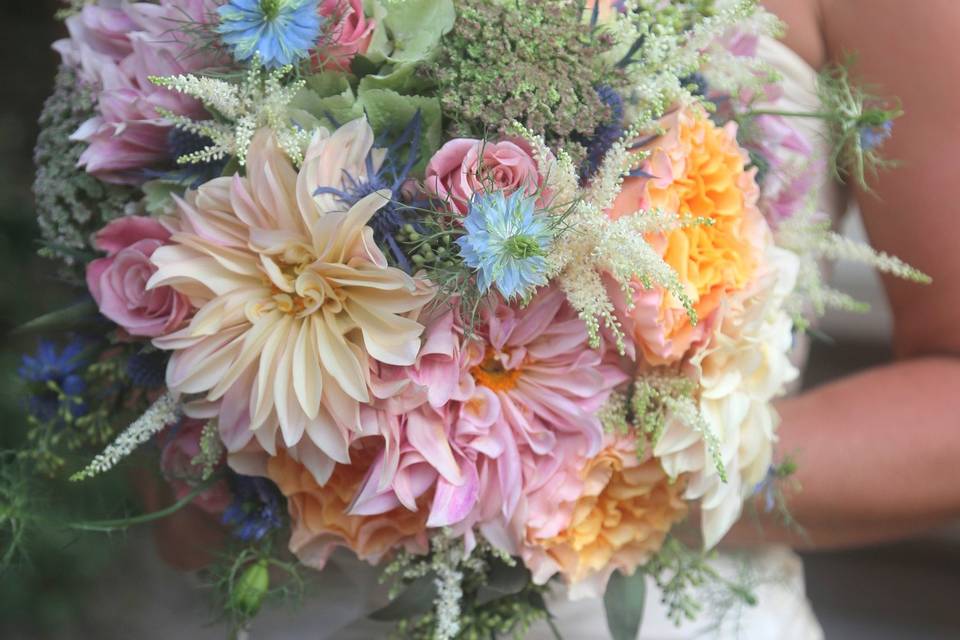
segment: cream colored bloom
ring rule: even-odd
[[[784,301],[795,286],[799,260],[795,254],[774,246],[768,237],[766,257],[758,269],[757,278],[744,294],[730,298],[721,310],[722,319],[704,350],[691,359],[694,375],[701,383],[700,410],[721,444],[721,455],[729,481],[723,482],[706,448],[702,435],[676,419],[668,420],[665,430],[653,452],[671,477],[683,475],[689,479],[684,498],[701,501],[703,538],[706,548],[715,546],[739,517],[743,503],[766,473],[770,464],[778,417],[771,403],[799,373],[789,359],[792,342],[792,320],[783,309]]]
[[[368,358],[392,365],[412,365],[419,349],[422,326],[412,318],[430,298],[428,291],[403,272],[387,265],[367,223],[391,195],[385,191],[371,193],[347,211],[332,195],[313,195],[319,187],[343,188],[345,175],[362,183],[366,176],[366,159],[373,145],[373,132],[364,120],[357,120],[331,134],[320,129],[312,139],[299,175],[267,129],[256,134],[248,156],[246,175],[215,179],[178,202],[180,230],[171,237],[172,244],[152,254],[158,270],[148,286],[170,285],[188,296],[197,311],[187,328],[155,341],[156,346],[174,351],[167,372],[167,384],[174,393],[203,395],[209,401],[219,401],[220,434],[231,453],[240,450],[255,436],[261,447],[273,456],[279,443],[308,468],[322,485],[337,462],[349,462],[348,449],[353,434],[360,431],[359,404],[370,401]]]

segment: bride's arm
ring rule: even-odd
[[[901,97],[905,112],[883,152],[902,163],[873,184],[877,195],[861,193],[858,199],[873,246],[905,259],[934,277],[930,287],[888,279],[884,283],[893,309],[895,362],[782,402],[781,454],[797,454],[803,490],[789,502],[794,515],[808,530],[816,547],[861,544],[902,536],[960,516],[960,198],[960,4],[954,0],[925,0],[921,4],[893,0],[811,0],[811,12],[796,16],[797,0],[770,0],[767,4],[789,22],[799,24],[787,42],[814,63],[842,59],[846,53],[857,52],[857,76],[883,93]]]

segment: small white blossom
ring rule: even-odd
[[[114,467],[118,462],[129,455],[132,451],[168,426],[178,421],[182,415],[182,409],[178,400],[168,391],[148,408],[142,416],[135,421],[114,440],[103,452],[99,454],[82,470],[70,477],[74,481],[86,479],[107,471]]]

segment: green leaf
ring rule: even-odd
[[[487,581],[481,588],[477,597],[477,604],[482,605],[504,597],[516,595],[531,583],[531,573],[519,563],[511,566],[500,560],[491,563],[487,576]]]
[[[10,333],[14,334],[23,334],[61,331],[87,325],[99,320],[98,308],[93,300],[86,300],[66,308],[54,311],[34,319],[18,327]]]
[[[613,573],[610,578],[604,596],[604,605],[609,629],[613,640],[636,640],[642,622],[646,595],[646,587],[645,574],[637,569],[631,576],[627,576],[618,571]]]
[[[148,213],[152,215],[157,215],[170,213],[172,208],[175,206],[171,196],[174,194],[182,196],[185,189],[181,183],[170,180],[157,179],[144,183],[142,187],[145,195],[144,205]]]
[[[395,62],[421,62],[431,55],[443,36],[453,28],[456,14],[452,0],[385,0],[384,4],[387,10],[387,14],[383,21],[392,36],[394,48],[389,60]]]
[[[414,581],[402,592],[386,606],[370,614],[370,618],[377,621],[397,621],[429,613],[433,607],[433,603],[437,595],[437,589],[433,575],[427,575]]]
[[[422,174],[428,161],[440,146],[441,140],[441,107],[438,99],[419,96],[406,96],[388,89],[373,89],[365,86],[366,77],[360,84],[360,103],[364,112],[368,115],[371,126],[378,136],[386,134],[391,137],[399,136],[404,130],[419,109],[422,120],[422,130],[419,159],[413,173]]]

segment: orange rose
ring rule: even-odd
[[[349,515],[348,510],[373,460],[372,452],[364,449],[354,449],[351,453],[354,462],[350,465],[338,465],[327,483],[321,487],[304,465],[291,458],[284,450],[267,461],[267,474],[287,498],[292,527],[290,549],[303,564],[321,570],[336,546],[346,546],[362,559],[376,565],[387,553],[401,547],[419,553],[427,552],[426,521],[430,509],[424,508],[414,512],[398,507],[386,513],[374,516]]]
[[[744,169],[749,157],[736,143],[736,125],[731,123],[720,129],[699,109],[674,111],[661,122],[668,132],[645,147],[651,153],[642,170],[653,177],[633,177],[627,179],[609,214],[614,219],[643,210],[657,209],[681,216],[707,219],[711,224],[690,225],[649,239],[677,273],[694,305],[700,324],[693,326],[680,302],[660,290],[646,290],[637,282],[634,287],[634,309],[626,314],[633,322],[635,338],[650,362],[660,365],[674,362],[683,357],[692,345],[703,338],[708,319],[728,294],[744,289],[753,275],[767,225],[757,206],[758,190],[753,171]]]

